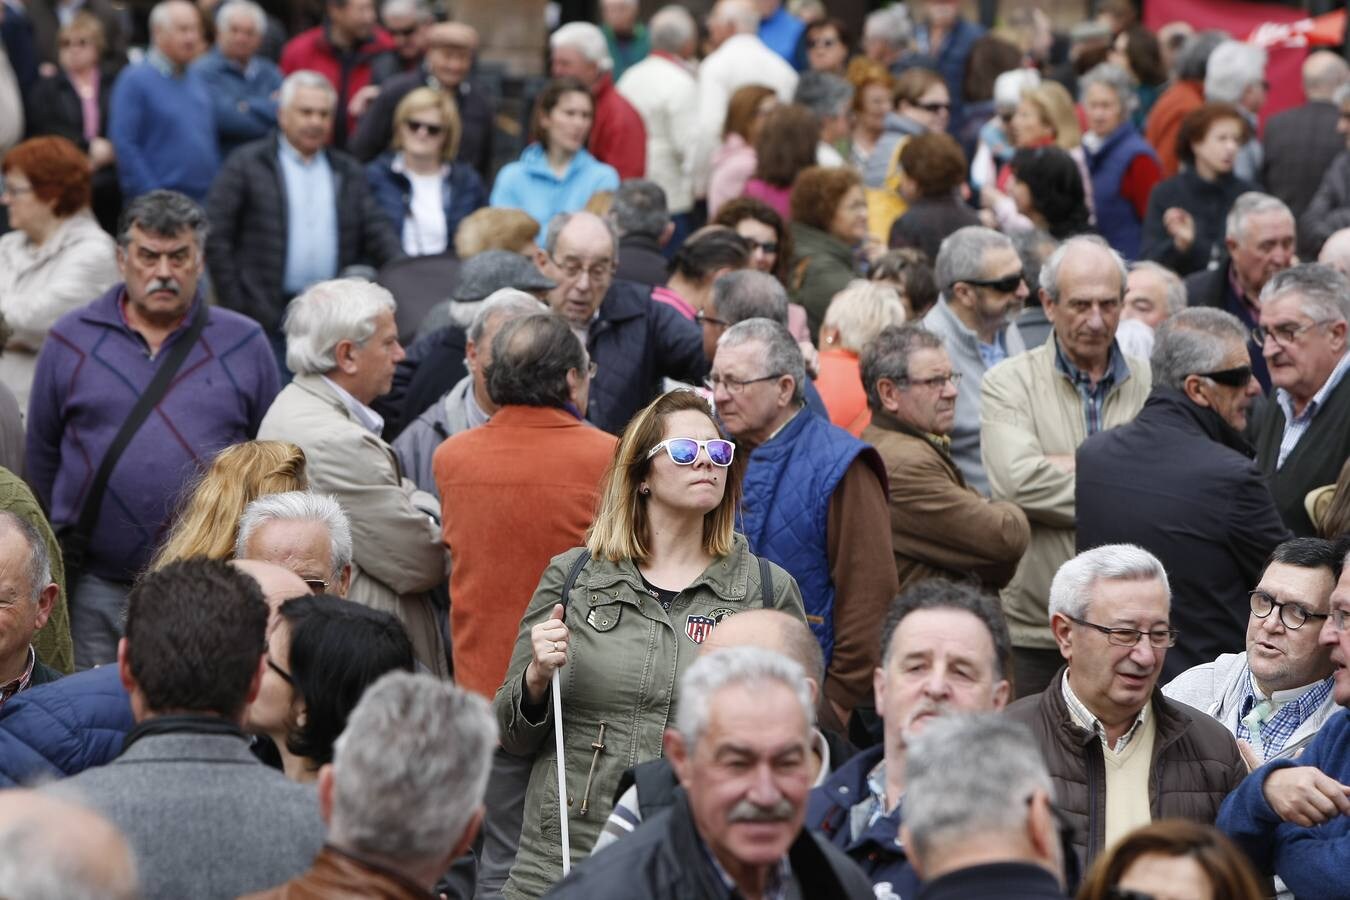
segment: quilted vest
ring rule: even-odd
[[[1130,164],[1137,155],[1147,155],[1156,159],[1156,153],[1130,124],[1126,123],[1110,135],[1095,154],[1083,146],[1085,157],[1091,177],[1097,227],[1102,237],[1127,260],[1134,260],[1139,253],[1142,230],[1142,223],[1133,205],[1120,192],[1122,182]]]
[[[851,462],[869,446],[826,420],[803,409],[778,435],[751,452],[744,480],[740,528],[755,555],[768,558],[790,572],[800,587],[808,623],[822,648],[827,666],[831,659],[834,640],[833,616],[834,594],[827,554],[827,517],[832,494]]]

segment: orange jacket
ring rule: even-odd
[[[1187,115],[1204,104],[1203,87],[1201,82],[1185,80],[1175,82],[1160,95],[1149,114],[1146,124],[1145,138],[1155,149],[1162,167],[1162,178],[1168,178],[1178,173],[1179,163],[1176,145],[1182,122]]]

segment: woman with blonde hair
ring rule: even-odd
[[[308,489],[304,450],[293,444],[277,441],[249,441],[227,447],[219,452],[189,493],[167,538],[149,566],[149,571],[156,571],[178,560],[201,556],[213,559],[230,559],[234,554],[239,518],[250,502],[262,495]]]
[[[366,165],[366,173],[372,196],[401,236],[402,247],[409,256],[439,255],[451,247],[460,222],[476,210],[487,205],[487,192],[479,175],[470,165],[455,162],[461,135],[461,120],[449,93],[420,86],[407,94],[395,108],[390,149]]]
[[[1055,146],[1067,152],[1078,169],[1091,224],[1093,220],[1092,182],[1082,148],[1082,134],[1074,102],[1068,91],[1058,82],[1046,80],[1034,87],[1024,90],[1009,126],[1015,148],[1019,150]],[[1013,172],[1011,161],[1001,166],[994,187],[986,186],[981,193],[981,205],[992,212],[998,228],[1008,233],[1031,231],[1036,227],[1031,219],[1020,213],[1012,194]]]
[[[541,895],[562,876],[554,727],[561,727],[567,790],[573,800],[566,809],[573,861],[589,854],[610,812],[619,777],[628,766],[662,756],[662,735],[678,702],[677,683],[719,620],[743,610],[766,607],[805,617],[796,582],[783,569],[753,556],[734,527],[745,462],[731,442],[722,438],[706,401],[688,390],[663,394],[628,423],[601,487],[601,504],[585,545],[552,559],[524,616],[505,680],[493,702],[505,751],[533,759],[519,852],[503,895],[513,898]],[[554,722],[550,685],[557,672],[563,722]]]
[[[816,383],[832,423],[844,428],[857,437],[870,422],[871,417],[861,380],[859,358],[863,349],[886,327],[906,322],[906,312],[899,292],[888,283],[858,279],[853,281],[831,300],[820,330],[819,372]]]

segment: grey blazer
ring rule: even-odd
[[[240,735],[170,733],[140,737],[116,760],[47,786],[43,789],[81,803],[103,814],[125,834],[134,852],[145,900],[227,899],[279,885],[307,870],[323,844],[324,832],[314,787],[297,783],[257,761]]]

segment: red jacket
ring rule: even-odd
[[[371,38],[347,51],[340,50],[330,41],[327,24],[301,32],[283,47],[280,66],[286,76],[300,70],[312,70],[324,76],[334,87],[338,94],[333,133],[334,146],[342,147],[357,123],[347,115],[347,104],[357,92],[371,84],[377,84],[399,71],[399,62],[392,39],[383,29],[376,28]]]
[[[614,167],[622,180],[645,177],[646,139],[645,127],[639,113],[614,87],[612,76],[605,72],[592,88],[595,102],[595,115],[588,145],[589,152],[597,159]]]
[[[1161,94],[1150,111],[1146,124],[1145,138],[1156,150],[1161,166],[1161,178],[1174,176],[1179,170],[1179,159],[1177,153],[1177,141],[1182,122],[1186,116],[1204,104],[1203,83],[1196,81],[1182,80],[1174,83]]]

